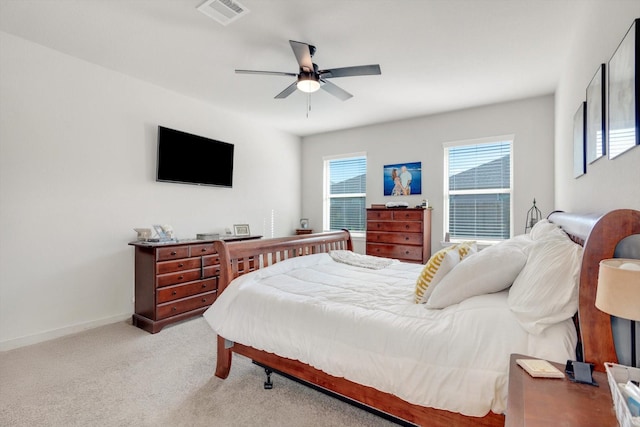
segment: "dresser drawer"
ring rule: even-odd
[[[188,258],[174,261],[162,261],[157,263],[156,269],[158,274],[163,274],[167,273],[200,268],[200,258]]]
[[[371,255],[389,258],[392,258],[409,261],[422,262],[423,253],[422,255],[423,248],[419,246],[393,245],[389,244],[376,244],[368,243],[366,246],[366,254]]]
[[[207,267],[208,266],[212,266],[219,265],[220,263],[220,258],[218,254],[211,256],[205,256],[202,258],[202,262],[203,266]]]
[[[213,290],[217,290],[217,278],[213,278],[207,280],[192,282],[184,284],[167,286],[157,290],[157,302],[158,304],[198,294],[209,292]]]
[[[217,253],[214,248],[214,247],[213,243],[205,243],[207,244],[202,244],[192,245],[190,246],[191,250],[190,256],[201,256],[215,254]]]
[[[185,258],[189,257],[189,246],[182,246],[180,247],[173,247],[161,248],[157,249],[156,254],[156,259],[159,261],[176,259]]]
[[[393,218],[392,211],[384,210],[367,210],[367,220],[392,220]]]
[[[216,266],[206,267],[203,270],[203,278],[218,276],[220,275],[220,266],[218,265],[214,265]]]
[[[423,237],[422,233],[401,233],[387,232],[367,231],[366,236],[366,241],[374,243],[384,243],[401,244],[421,246],[423,245]]]
[[[367,221],[367,231],[377,231],[400,232],[410,232],[419,233],[423,231],[423,226],[421,222],[414,222],[410,221],[406,222]]]
[[[216,297],[217,291],[210,292],[158,305],[156,311],[156,320],[162,319],[203,307],[209,306],[215,301]]]
[[[159,287],[175,284],[183,283],[197,280],[201,279],[201,273],[200,268],[196,270],[190,270],[173,273],[158,275],[156,279],[156,286]]]
[[[424,217],[424,211],[406,210],[395,210],[391,213],[393,213],[393,220],[398,220],[403,221],[401,220],[412,221],[422,221]]]

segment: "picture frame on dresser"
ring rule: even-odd
[[[640,19],[635,19],[622,41],[609,61],[607,69],[608,79],[608,132],[609,158],[612,159],[640,144],[640,136],[638,129],[640,122],[640,85],[638,81],[638,71],[640,60],[639,47],[640,29]]]
[[[606,113],[605,109],[606,71],[606,64],[601,64],[589,84],[586,91],[586,107],[587,111],[586,118],[586,146],[587,162],[590,164],[602,157],[606,154]]]
[[[237,236],[249,236],[250,234],[250,228],[248,224],[234,224],[233,229],[234,227],[234,235]]]

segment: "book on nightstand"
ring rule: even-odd
[[[564,378],[564,373],[559,370],[546,360],[534,359],[517,359],[515,362],[528,372],[527,373],[533,377],[542,378]]]

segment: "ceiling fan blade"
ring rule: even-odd
[[[323,70],[318,71],[318,74],[325,78],[347,77],[352,76],[375,75],[381,75],[381,70],[379,64],[372,64],[368,65],[347,67],[338,68]]]
[[[287,76],[291,76],[295,77],[298,75],[294,73],[281,72],[269,71],[246,70],[244,70],[236,69],[234,73],[241,74],[253,74],[270,75]]]
[[[353,95],[336,85],[326,80],[320,79],[321,85],[321,89],[322,89],[335,96],[343,101],[350,99]]]
[[[300,68],[305,69],[309,72],[314,70],[313,64],[311,58],[312,54],[311,53],[312,49],[314,52],[316,48],[304,43],[291,40],[289,41]]]
[[[287,97],[294,92],[297,88],[297,81],[294,81],[293,83],[286,88],[280,93],[273,98],[277,99],[283,99]]]

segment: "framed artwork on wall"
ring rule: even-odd
[[[399,196],[418,195],[422,194],[421,187],[421,162],[411,162],[409,163],[402,163],[386,165],[383,168],[383,187],[385,196]]]
[[[592,163],[606,154],[605,102],[605,90],[606,64],[601,64],[588,86],[586,94],[586,106],[587,110],[586,121],[586,150],[588,163]]]
[[[608,75],[608,130],[609,158],[613,159],[633,147],[640,144],[640,136],[638,130],[640,123],[640,85],[638,81],[639,49],[638,39],[640,32],[640,19],[636,19],[628,31],[609,62],[607,69]]]
[[[582,102],[574,116],[573,139],[573,174],[574,178],[578,178],[586,173],[585,141],[586,117],[586,102]]]

